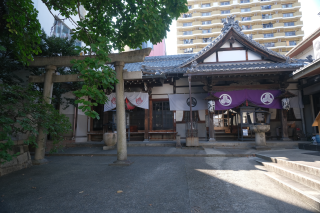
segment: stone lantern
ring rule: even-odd
[[[219,100],[219,98],[211,94],[209,94],[209,96],[204,99],[208,101],[208,105],[209,121],[209,142],[213,142],[217,141],[215,140],[214,123],[214,118],[213,120],[215,109],[215,101],[218,100]]]

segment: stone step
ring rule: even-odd
[[[298,162],[290,161],[275,157],[270,157],[266,155],[262,154],[256,154],[256,157],[258,157],[271,162],[276,163],[280,165],[286,166],[288,168],[308,173],[312,175],[316,175],[316,176],[320,177],[320,168],[314,167],[307,165],[301,164]]]
[[[280,175],[273,172],[269,172],[265,174],[273,181],[281,186],[288,191],[296,196],[301,200],[302,200],[314,208],[318,211],[320,211],[320,192],[297,182],[286,177]]]
[[[260,158],[256,158],[255,161],[265,166],[268,171],[274,172],[278,174],[293,180],[304,185],[319,191],[320,193],[320,179],[318,176],[301,171],[290,168],[287,167],[281,164],[279,164],[267,161]]]

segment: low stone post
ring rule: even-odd
[[[32,163],[35,165],[39,165],[47,163],[47,160],[43,157],[45,157],[45,150],[47,138],[47,134],[45,133],[43,128],[39,125],[39,134],[37,138],[37,143],[38,147],[35,150],[35,158]],[[53,87],[53,76],[55,72],[56,68],[56,66],[49,65],[45,68],[46,70],[44,81],[44,83],[43,98],[45,103],[51,104],[52,95]]]

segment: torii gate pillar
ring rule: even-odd
[[[125,111],[124,90],[124,85],[123,72],[124,62],[117,61],[114,65],[115,65],[116,76],[119,82],[116,85],[116,114],[117,136],[117,161],[115,161],[111,164],[108,165],[113,166],[128,166],[132,164],[132,162],[128,161],[127,158],[127,151],[126,130],[126,122]]]
[[[44,164],[48,162],[44,157],[45,155],[45,150],[47,138],[47,134],[44,131],[43,127],[39,126],[39,134],[37,138],[37,147],[35,150],[35,159],[33,160],[33,164],[38,165]],[[45,67],[46,71],[44,79],[44,80],[43,101],[49,104],[51,104],[52,93],[53,89],[53,74],[54,76],[56,70],[56,66],[50,65],[49,65]]]

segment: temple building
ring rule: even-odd
[[[249,128],[250,124],[259,123],[270,123],[270,129],[266,134],[267,140],[290,140],[295,137],[295,132],[297,128],[305,131],[303,112],[303,106],[297,80],[292,80],[292,72],[310,63],[310,59],[292,59],[271,50],[253,40],[243,33],[235,17],[228,17],[222,29],[221,34],[196,54],[189,54],[145,57],[144,62],[125,64],[124,71],[124,84],[125,92],[127,141],[174,140],[178,134],[184,140],[190,133],[188,123],[192,122],[193,133],[201,140],[208,141],[212,139],[217,141],[230,140],[254,140],[254,132]],[[79,110],[70,109],[78,114],[74,122],[76,142],[95,141],[101,141],[104,133],[117,131],[115,124],[116,95],[115,91],[106,91],[109,101],[104,105],[99,105],[94,109],[100,114],[101,120],[88,118]],[[208,98],[214,106],[213,115],[208,112]]]

